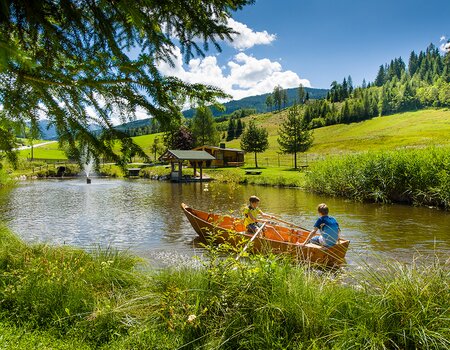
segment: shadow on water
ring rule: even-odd
[[[320,196],[293,189],[231,184],[203,183],[177,184],[147,180],[114,180],[93,178],[92,184],[87,185],[84,179],[64,180],[45,180],[21,183],[18,187],[0,193],[0,220],[6,221],[9,227],[28,242],[47,242],[53,244],[68,244],[87,248],[97,245],[126,249],[151,260],[161,257],[170,261],[190,257],[202,251],[193,244],[195,233],[180,209],[180,203],[184,202],[195,208],[220,212],[239,216],[250,195],[256,195],[261,198],[260,206],[263,211],[279,215],[284,219],[310,228],[317,217],[316,210],[317,203],[326,202],[330,208],[330,214],[339,221],[344,236],[351,241],[347,257],[348,264],[353,265],[373,254],[408,261],[417,253],[431,256],[436,254],[445,257],[450,256],[450,213],[434,209],[396,205],[363,204],[345,200]]]

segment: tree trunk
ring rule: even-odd
[[[297,170],[297,152],[294,152],[294,169]]]
[[[255,167],[258,168],[257,159],[257,154],[255,151]]]

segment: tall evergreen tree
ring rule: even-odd
[[[341,121],[344,123],[348,123],[351,121],[350,110],[348,101],[345,101],[344,105],[341,111]]]
[[[282,93],[283,101],[283,108],[287,108],[286,107],[288,103],[288,96],[287,91],[285,88]]]
[[[297,169],[297,152],[304,152],[310,148],[313,140],[309,125],[301,116],[299,107],[296,104],[289,109],[287,118],[281,125],[278,131],[278,142],[280,146],[280,149],[283,153],[294,154],[294,168]]]
[[[374,82],[375,85],[379,87],[383,86],[386,80],[386,74],[384,65],[380,65],[376,78]]]
[[[298,90],[298,102],[300,105],[304,103],[305,101],[306,93],[305,95],[305,90],[302,84],[300,84]]]
[[[0,104],[2,108],[2,120],[37,125],[42,111],[55,126],[61,141],[74,148],[83,139],[96,154],[104,154],[118,162],[127,161],[119,156],[123,152],[114,152],[114,147],[118,142],[121,148],[134,148],[142,157],[146,155],[130,138],[127,133],[113,128],[112,116],[125,120],[132,119],[138,110],[143,110],[167,126],[172,118],[179,118],[184,101],[214,103],[217,97],[227,97],[223,92],[210,86],[186,83],[175,77],[161,75],[157,66],[163,62],[172,64],[176,57],[175,47],[180,45],[186,61],[196,54],[203,56],[210,42],[217,47],[220,39],[231,39],[235,32],[226,22],[233,12],[254,1],[251,0],[218,0],[213,2],[202,0],[172,0],[169,5],[166,1],[96,0],[34,1],[10,0],[0,2]],[[104,129],[100,137],[97,131],[92,131],[88,126],[94,123]],[[131,48],[138,51],[128,55]]]
[[[236,125],[234,121],[234,118],[230,117],[227,132],[227,136],[226,140],[229,141],[233,140],[236,136],[235,133],[236,129]]]
[[[235,137],[238,138],[240,137],[243,132],[243,124],[240,118],[238,118],[236,126]]]
[[[340,100],[341,101],[348,97],[349,96],[348,85],[346,78],[343,79],[342,88],[342,94]]]
[[[258,168],[257,157],[257,153],[263,152],[267,149],[269,145],[268,140],[268,131],[261,127],[257,127],[254,120],[251,120],[248,127],[244,131],[241,138],[241,148],[246,152],[253,152],[255,157],[255,167]]]
[[[348,88],[348,92],[350,96],[351,95],[353,91],[354,88],[353,85],[352,77],[349,75],[347,79]]]
[[[418,57],[414,51],[412,51],[409,58],[408,69],[408,71],[411,77],[415,74],[418,68]]]

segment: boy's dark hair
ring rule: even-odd
[[[319,204],[317,209],[320,214],[324,215],[328,215],[329,211],[329,210],[328,206],[324,203],[320,203],[322,204]]]
[[[249,199],[250,203],[252,203],[259,202],[260,200],[258,197],[253,195],[253,197],[252,195]]]

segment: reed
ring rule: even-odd
[[[393,151],[373,151],[365,153],[328,158],[324,161],[315,163],[306,177],[306,188],[315,192],[329,195],[338,196],[364,201],[370,201],[386,203],[393,202],[399,202],[420,205],[426,205],[450,208],[450,147],[428,147],[420,149],[405,149]]]

